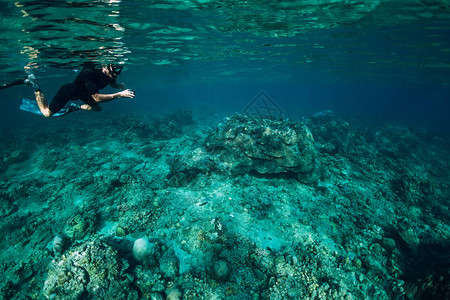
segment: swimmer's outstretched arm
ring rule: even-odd
[[[118,98],[134,98],[135,95],[133,91],[127,89],[120,92],[112,94],[101,94],[97,93],[90,96],[94,99],[96,103],[108,102]],[[100,111],[101,109],[100,105],[91,106],[87,104],[84,104],[79,107],[83,110],[92,111]]]
[[[127,89],[120,92],[111,94],[101,94],[97,93],[90,96],[98,103],[107,102],[108,102],[117,98],[134,98],[135,94],[132,90],[128,89]]]

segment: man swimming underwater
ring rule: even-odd
[[[109,64],[100,69],[88,68],[81,71],[78,75],[73,83],[63,85],[58,91],[48,106],[46,99],[37,82],[34,75],[32,74],[25,78],[7,85],[10,86],[20,84],[29,84],[34,90],[35,96],[40,112],[46,117],[57,116],[59,111],[71,100],[82,100],[85,104],[79,106],[72,104],[66,112],[77,110],[97,111],[101,111],[100,103],[107,102],[117,98],[134,98],[135,94],[129,89],[125,89],[125,85],[116,83],[116,78],[122,72],[122,67],[117,65]],[[121,92],[110,94],[100,94],[99,91],[109,85],[114,88],[122,89]],[[59,115],[64,115],[65,113],[59,113]]]

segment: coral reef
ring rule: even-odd
[[[9,153],[1,152],[7,166],[0,172],[1,224],[0,267],[6,279],[0,283],[0,297],[4,299],[187,299],[392,299],[404,296],[410,299],[445,298],[448,292],[449,212],[445,204],[450,196],[450,144],[447,139],[393,126],[357,128],[328,111],[305,118],[301,123],[285,120],[256,120],[239,114],[220,121],[193,122],[189,113],[169,117],[146,118],[111,116],[100,121],[80,114],[80,127],[72,128],[69,118],[62,118],[53,128],[18,127],[16,136],[2,148],[18,150],[16,145],[24,145],[22,153],[14,160]],[[178,123],[176,130],[171,128],[170,122]]]
[[[197,178],[200,174],[208,175],[217,170],[217,162],[215,158],[211,156],[203,149],[199,148],[194,150],[186,153],[180,154],[174,157],[170,163],[170,172],[166,178],[168,185],[177,187],[186,185]]]
[[[75,247],[71,252],[64,255],[59,259],[53,261],[50,265],[48,270],[48,274],[43,287],[43,296],[50,299],[80,299],[78,298],[91,299],[99,298],[106,299],[138,299],[138,292],[132,286],[133,276],[127,273],[128,263],[117,256],[117,252],[105,243],[97,240],[92,240]]]
[[[313,171],[316,162],[315,160],[317,155],[312,135],[308,128],[297,123],[286,120],[255,119],[245,115],[238,115],[236,114],[218,125],[206,139],[206,145],[209,150],[217,152],[220,157],[219,160],[235,173],[245,173],[250,171],[254,171],[265,174],[267,173],[272,174],[289,172],[298,173],[307,173]]]

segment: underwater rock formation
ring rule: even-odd
[[[0,203],[0,217],[5,217],[11,214],[17,210],[17,208],[14,202],[15,199],[9,194],[1,192],[0,193],[0,199],[2,200]]]
[[[4,161],[2,160],[4,159],[0,159],[0,173],[4,172],[7,168],[7,167]]]
[[[214,278],[218,281],[226,281],[229,277],[231,273],[231,269],[227,261],[223,260],[218,260],[213,263],[212,270],[212,274]]]
[[[155,117],[152,117],[146,120],[141,120],[125,117],[119,118],[108,124],[112,127],[119,125],[119,123],[122,128],[120,135],[115,136],[117,134],[112,131],[111,135],[121,139],[128,143],[141,139],[147,138],[153,140],[165,140],[177,137],[183,132],[183,127],[188,126],[193,124],[192,113],[191,111],[181,110]]]
[[[257,120],[245,115],[235,115],[226,119],[216,127],[206,140],[207,148],[211,151],[215,151],[220,156],[219,160],[225,164],[230,170],[236,173],[245,173],[251,171],[262,173],[274,174],[279,173],[292,172],[300,174],[312,172],[315,167],[317,153],[314,144],[314,139],[309,129],[301,124],[284,120],[259,119]]]
[[[97,214],[93,211],[88,211],[88,212],[76,214],[74,217],[69,218],[64,229],[64,233],[71,239],[78,240],[83,238],[87,235],[95,231],[95,227],[97,220]]]
[[[133,281],[133,276],[125,272],[129,264],[124,260],[119,259],[117,252],[105,243],[98,240],[92,240],[79,245],[67,254],[62,256],[51,263],[43,289],[43,296],[50,299],[137,299],[137,291],[130,286]]]
[[[104,119],[85,117],[78,127],[70,126],[73,120],[63,118],[69,141],[65,145],[60,137],[57,144],[48,142],[61,129],[50,127],[48,135],[42,134],[36,151],[24,162],[11,163],[1,175],[0,209],[2,240],[0,266],[4,280],[0,285],[0,299],[361,299],[448,299],[448,210],[445,204],[449,198],[450,166],[447,140],[418,135],[412,131],[393,127],[375,128],[356,128],[327,111],[304,120],[313,134],[317,155],[313,161],[314,169],[305,173],[287,172],[277,176],[252,176],[260,168],[273,172],[285,169],[274,164],[287,159],[251,159],[243,153],[245,145],[252,156],[261,155],[279,145],[275,150],[290,155],[291,161],[303,159],[301,151],[294,153],[308,129],[292,122],[269,120],[251,120],[241,115],[226,120],[218,127],[216,121],[190,128],[180,137],[157,141],[141,127],[133,128],[130,116],[117,124],[113,118],[106,129]],[[315,173],[319,163],[323,167],[319,183],[308,186],[303,185],[290,177]],[[16,136],[26,140],[34,138],[43,128],[37,126],[28,134],[18,130]],[[120,137],[122,128],[130,128],[131,143]],[[133,254],[134,240],[143,255],[139,260]],[[222,137],[228,132],[235,134],[234,138],[210,141],[214,137]],[[290,132],[297,142],[290,145],[283,142]],[[239,139],[246,137],[250,144],[235,144]],[[53,157],[56,162],[51,165],[43,162]],[[266,128],[274,133],[264,136]],[[312,144],[312,137],[306,136],[306,141]]]
[[[159,118],[154,119],[152,123],[152,130],[154,131],[153,136],[158,139],[167,139],[172,138],[180,134],[181,134],[183,126],[191,125],[193,122],[192,116],[192,112],[188,111],[176,111]]]
[[[187,184],[192,181],[200,174],[210,174],[216,167],[216,163],[212,157],[206,152],[202,148],[198,148],[188,153],[183,153],[182,155],[178,155],[171,161],[170,166],[170,172],[165,179],[169,186],[182,186]]]
[[[52,243],[53,254],[57,257],[63,253],[64,249],[66,243],[65,238],[63,235],[56,235],[53,240]]]
[[[332,155],[338,154],[345,154],[350,146],[351,142],[351,136],[349,123],[336,117],[334,111],[326,110],[313,114],[306,122],[308,127],[314,135],[319,151],[325,153]]]
[[[146,238],[140,238],[136,240],[135,239],[133,246],[133,255],[136,260],[140,262],[142,262],[152,256],[155,250],[154,248],[155,248],[154,244],[150,243]]]

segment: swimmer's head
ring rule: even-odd
[[[109,64],[107,67],[112,77],[115,78],[120,74],[123,68],[124,67],[119,65],[113,64]]]

